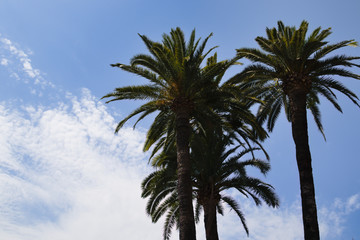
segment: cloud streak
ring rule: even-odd
[[[1,56],[0,65],[1,65],[7,68],[10,73],[10,77],[17,80],[27,84],[32,84],[36,86],[40,87],[40,89],[31,88],[31,93],[41,96],[42,94],[42,90],[48,87],[53,88],[54,86],[52,83],[44,78],[43,75],[39,69],[33,67],[30,57],[32,53],[31,51],[26,51],[17,46],[17,44],[5,37],[0,34],[0,58]]]

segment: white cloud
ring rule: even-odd
[[[108,114],[103,104],[95,101],[88,91],[84,90],[82,98],[69,97],[71,104],[64,103],[53,109],[36,106],[28,106],[21,110],[6,109],[6,104],[0,105],[0,153],[0,231],[0,239],[35,239],[120,239],[145,239],[149,237],[155,239],[159,237],[161,226],[152,224],[150,220],[145,214],[145,200],[140,198],[140,183],[147,170],[147,162],[142,150],[144,132],[123,129],[117,136],[113,133],[115,125],[114,119]],[[144,231],[137,231],[140,225]]]
[[[32,51],[27,51],[27,53],[19,47],[13,42],[9,39],[4,37],[0,37],[0,55],[3,56],[0,62],[0,65],[7,67],[10,72],[10,76],[15,77],[15,79],[20,80],[26,83],[29,83],[29,79],[33,81],[30,82],[41,87],[41,88],[50,87],[54,87],[54,85],[49,81],[45,79],[39,69],[34,68],[31,62],[29,55]],[[39,92],[40,90],[36,91]]]
[[[334,206],[340,210],[345,214],[349,214],[360,209],[360,194],[355,194],[351,196],[346,200],[338,199],[335,200]]]
[[[8,59],[4,58],[2,58],[0,62],[1,65],[6,66],[10,63],[9,62]]]
[[[346,211],[348,213],[355,211],[359,209],[360,209],[360,194],[356,194],[352,196],[347,200]]]

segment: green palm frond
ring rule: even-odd
[[[150,127],[147,134],[146,140],[144,146],[144,151],[145,151],[149,150],[151,146],[163,136],[167,136],[168,130],[174,128],[174,117],[171,111],[167,110],[169,111],[162,111],[156,116],[154,121]]]
[[[173,208],[174,205],[176,205],[175,203],[178,197],[177,194],[177,192],[173,190],[175,189],[171,189],[171,195],[165,200],[160,204],[161,203],[157,201],[153,201],[153,203],[150,214],[152,218],[153,222],[157,222],[162,215],[166,212],[168,211],[169,207],[172,208]],[[156,200],[158,199],[157,197]]]
[[[102,99],[107,98],[113,98],[105,103],[113,102],[111,101],[126,100],[124,99],[131,100],[141,100],[156,99],[163,96],[159,95],[161,90],[159,87],[150,85],[144,85],[142,86],[132,86],[120,88],[116,88],[114,92],[106,95],[102,97]]]
[[[312,104],[310,105],[308,104],[310,110],[314,118],[314,120],[319,130],[322,134],[325,140],[326,140],[326,139],[323,127],[321,121],[321,115],[320,111],[318,107],[318,105]]]
[[[159,107],[157,102],[152,101],[145,104],[134,110],[134,111],[121,121],[118,124],[115,130],[115,133],[117,133],[123,126],[128,120],[137,115],[141,113],[145,113],[140,117],[140,120],[151,113],[156,111]],[[135,124],[134,127],[136,124],[135,122]]]
[[[225,197],[222,197],[222,201],[223,201],[228,204],[231,208],[231,209],[235,211],[235,212],[238,216],[239,217],[244,228],[248,236],[249,234],[249,230],[246,224],[246,221],[244,215],[240,209],[239,205],[237,203],[233,198],[227,196],[223,196]]]
[[[152,83],[161,85],[163,84],[161,80],[159,79],[157,74],[153,73],[153,72],[148,70],[141,67],[125,65],[123,64],[117,63],[115,64],[111,64],[112,67],[118,67],[125,71],[138,75],[147,79]]]
[[[347,41],[342,41],[338,43],[334,44],[329,44],[323,47],[324,48],[317,49],[317,50],[314,55],[314,59],[318,60],[322,58],[328,54],[336,50],[344,47],[353,45],[355,46],[358,44],[353,40],[345,40]]]
[[[198,203],[200,202],[196,201],[195,210],[195,221],[197,224],[200,220],[200,216],[201,212],[203,209],[202,205]]]
[[[178,216],[178,206],[171,208],[168,212],[166,216],[165,223],[164,221],[163,239],[165,240],[169,240],[170,238],[173,226],[176,224]]]

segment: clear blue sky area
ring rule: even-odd
[[[156,41],[173,28],[181,27],[187,37],[194,28],[197,36],[203,38],[214,33],[207,46],[218,46],[217,53],[220,60],[235,57],[235,48],[256,47],[255,36],[265,36],[266,27],[275,27],[279,19],[287,25],[298,26],[302,20],[308,20],[310,31],[318,27],[331,28],[333,32],[328,39],[332,43],[352,39],[360,41],[360,0],[301,1],[267,0],[251,1],[227,0],[222,1],[108,0],[1,0],[0,6],[0,239],[10,240],[141,239],[161,239],[163,223],[153,224],[145,212],[145,200],[140,198],[140,182],[151,170],[147,164],[147,155],[142,152],[142,142],[152,118],[144,120],[136,130],[126,127],[117,135],[113,134],[115,124],[139,104],[131,101],[106,105],[99,99],[116,87],[145,83],[143,79],[109,66],[113,63],[128,63],[135,54],[148,53],[138,34],[143,34]],[[325,142],[309,114],[309,131],[321,234],[323,240],[349,239],[360,240],[360,178],[359,135],[360,109],[349,100],[339,95],[338,99],[343,109],[343,115],[321,98],[321,113],[326,136]],[[271,157],[272,170],[264,180],[274,186],[281,200],[281,206],[277,209],[256,206],[249,200],[230,192],[239,200],[249,225],[250,235],[248,239],[235,214],[227,211],[224,217],[219,217],[220,239],[281,240],[303,239],[298,176],[290,126],[282,113],[273,132],[264,144]],[[338,79],[357,94],[360,95],[360,81],[352,79]],[[360,57],[360,47],[347,47],[335,53]],[[244,66],[235,66],[226,74],[227,78],[242,70]],[[197,227],[198,239],[205,239],[202,224]],[[352,69],[356,74],[360,74],[360,69]],[[174,230],[173,239],[179,237]]]

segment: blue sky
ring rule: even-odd
[[[145,120],[136,130],[126,127],[117,135],[112,134],[116,123],[139,104],[134,102],[116,103],[107,106],[99,99],[116,87],[143,83],[144,80],[108,66],[117,62],[127,63],[131,57],[146,50],[137,34],[144,34],[154,40],[160,40],[162,33],[168,33],[171,28],[181,27],[187,36],[195,28],[198,37],[205,37],[213,31],[214,35],[207,46],[219,45],[217,51],[220,59],[232,58],[237,47],[257,47],[254,38],[258,36],[265,36],[265,27],[274,27],[279,19],[288,25],[299,25],[305,18],[310,24],[310,30],[319,26],[332,28],[333,34],[328,38],[332,42],[351,39],[360,40],[360,33],[358,29],[360,2],[356,0],[330,1],[289,1],[275,0],[243,1],[227,0],[223,1],[107,0],[49,0],[2,0],[0,6],[0,239],[19,240],[72,239],[160,239],[162,224],[152,224],[145,212],[145,201],[140,198],[140,182],[151,169],[147,165],[147,156],[141,151],[144,136],[151,119]],[[344,113],[340,114],[326,102],[322,101],[321,112],[327,140],[323,139],[309,115],[309,129],[318,208],[322,239],[360,239],[360,224],[359,134],[360,110],[346,98],[338,96]],[[265,180],[274,186],[281,199],[280,209],[256,208],[252,202],[235,195],[239,200],[248,222],[251,240],[279,240],[302,239],[301,213],[299,195],[299,185],[290,126],[283,115],[278,121],[274,131],[264,144],[271,157],[272,169]],[[226,216],[219,218],[220,237],[225,240],[245,238],[244,230],[233,212],[227,212]],[[360,82],[352,79],[339,79],[356,93],[360,96]],[[360,56],[360,48],[349,47],[336,53]],[[197,231],[199,239],[204,239],[203,227],[199,224]],[[241,65],[231,69],[227,77],[242,70]],[[352,69],[355,73],[360,74],[360,69]],[[174,231],[173,240],[178,237]]]

